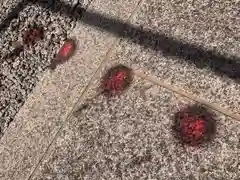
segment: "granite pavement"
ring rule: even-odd
[[[25,179],[43,180],[48,179],[54,180],[101,179],[147,179],[152,180],[163,179],[232,180],[238,180],[240,176],[240,106],[239,77],[229,75],[234,67],[227,63],[228,59],[238,60],[240,56],[239,30],[239,1],[221,1],[215,2],[206,0],[186,1],[127,0],[123,1],[93,0],[81,20],[70,35],[78,40],[77,53],[66,63],[61,65],[52,73],[46,71],[31,95],[20,110],[2,138],[0,146],[0,179],[6,180]],[[174,137],[171,130],[174,114],[182,109],[196,104],[205,107],[215,115],[216,121],[216,131],[215,138],[211,142],[195,147],[180,144]],[[121,96],[109,98],[102,96],[95,97],[85,109],[78,111],[82,104],[87,102],[98,93],[99,82],[106,70],[117,64],[123,64],[133,69],[134,73],[134,82]],[[205,62],[219,59],[223,68],[215,69]],[[201,55],[199,64],[193,61],[194,52]],[[155,39],[166,40],[156,42]],[[194,51],[189,54],[184,51]],[[234,61],[237,68],[238,62]],[[225,65],[221,62],[226,60]]]

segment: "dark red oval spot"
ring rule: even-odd
[[[131,69],[125,66],[120,64],[121,65],[118,65],[109,69],[105,75],[103,76],[101,86],[102,91],[106,94],[105,95],[111,96],[114,95],[118,95],[128,88],[131,83],[133,79],[133,74]]]
[[[215,129],[215,124],[214,115],[210,112],[204,107],[199,106],[195,105],[196,106],[189,107],[175,114],[175,116],[173,128],[175,136],[183,143],[190,145],[198,145],[211,140],[215,133],[216,127]]]
[[[37,27],[35,24],[34,26],[30,28],[26,31],[24,32],[23,37],[23,44],[30,46],[28,45],[33,45],[39,40],[43,38],[44,31],[43,27]]]

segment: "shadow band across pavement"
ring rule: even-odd
[[[28,1],[28,3],[35,3],[56,13],[59,13],[68,16],[74,17],[78,20],[84,23],[111,33],[118,37],[126,38],[137,44],[141,45],[145,48],[149,48],[156,51],[161,51],[164,56],[173,56],[178,57],[183,59],[187,62],[191,64],[195,64],[197,68],[207,68],[214,72],[220,76],[226,76],[233,79],[238,83],[240,82],[240,57],[224,55],[212,50],[208,50],[203,47],[196,45],[192,44],[184,43],[178,40],[173,37],[169,37],[161,33],[151,31],[146,29],[142,27],[136,27],[128,23],[126,23],[120,20],[105,16],[96,12],[84,11],[82,7],[74,7],[75,12],[70,11],[73,7],[65,2],[61,2],[62,9],[46,6],[41,0],[37,0],[33,1]],[[17,17],[20,11],[27,5],[26,0],[23,0],[20,4],[15,7],[22,7],[20,8],[15,8],[14,12],[11,11],[7,17],[0,25],[0,32],[6,27],[10,24],[12,19]],[[49,0],[50,4],[56,0]],[[81,17],[83,12],[84,18]],[[172,57],[171,60],[175,60]]]
[[[100,28],[106,31],[110,32],[119,37],[126,38],[137,44],[141,45],[145,48],[149,48],[156,51],[161,51],[164,56],[175,56],[183,59],[190,63],[194,64],[199,68],[209,68],[218,75],[224,75],[234,79],[239,80],[240,74],[240,58],[235,56],[229,57],[222,55],[215,51],[207,50],[202,47],[196,45],[184,43],[178,40],[173,37],[169,37],[163,34],[144,29],[143,27],[136,27],[130,24],[112,18],[106,17],[95,12],[90,12],[86,11],[82,20],[86,24]]]

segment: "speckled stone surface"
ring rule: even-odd
[[[106,0],[94,0],[94,2],[92,5],[91,9],[88,10],[91,11],[101,14],[99,15],[105,15],[109,18],[115,18],[123,21],[128,19],[130,14],[132,13],[135,8],[136,8],[137,4],[140,0],[124,0],[126,1],[120,0],[110,0],[112,1]],[[103,5],[104,3],[104,7]],[[112,8],[109,8],[110,7]]]
[[[160,179],[164,180],[177,179],[181,180],[192,179],[199,179],[204,180],[213,179],[218,180],[229,179],[236,180],[240,177],[239,170],[240,166],[239,162],[240,154],[239,148],[240,122],[217,113],[217,132],[214,141],[201,147],[191,147],[179,145],[172,135],[171,128],[173,121],[172,116],[182,108],[193,105],[195,103],[178,95],[158,86],[135,77],[135,81],[132,85],[122,96],[109,99],[99,96],[93,100],[89,107],[79,112],[70,120],[62,131],[49,151],[45,160],[41,163],[39,168],[32,180],[59,180],[66,179],[71,180],[82,179],[86,180],[113,179],[137,180],[145,179],[154,180]],[[96,94],[95,89],[91,89],[85,97],[86,99],[92,97]]]
[[[112,62],[119,62],[127,64],[135,69],[140,69],[149,74],[157,75],[159,79],[213,102],[218,103],[234,112],[239,114],[239,85],[225,77],[218,77],[209,70],[197,68],[176,57],[164,57],[161,53],[142,48],[135,44],[122,40],[116,49],[106,58],[109,48],[115,44],[117,39],[109,32],[104,32],[95,27],[89,27],[86,20],[84,24],[79,23],[71,36],[77,36],[78,42],[77,52],[71,60],[59,66],[53,74],[47,72],[1,140],[0,149],[0,179],[7,180],[22,180],[29,179],[39,180],[54,179],[58,180],[67,179],[71,180],[80,179],[180,179],[197,179],[206,180],[211,179],[224,180],[229,179],[238,180],[239,175],[240,150],[239,143],[240,131],[240,122],[216,112],[217,122],[217,133],[213,143],[202,147],[194,148],[179,145],[172,135],[170,129],[173,115],[180,109],[195,103],[177,94],[153,84],[137,78],[129,90],[121,97],[108,100],[100,96],[94,100],[92,106],[85,109],[75,117],[68,120],[69,114],[102,61],[107,60],[105,68],[110,66]],[[233,23],[237,4],[233,5],[228,1],[219,3],[219,12],[216,3],[210,8],[202,1],[195,1],[195,5],[187,1],[144,1],[131,23],[137,25],[141,24],[155,31],[162,31],[168,35],[172,35],[187,42],[200,44],[208,48],[215,48],[214,43],[216,43],[216,49],[221,52],[239,55],[238,32],[231,34],[221,23],[227,24],[231,31],[239,27],[238,22]],[[88,9],[113,18],[126,20],[139,1],[120,1],[96,0]],[[219,38],[203,28],[212,22],[214,32],[220,33]],[[192,12],[191,6],[197,6],[200,19],[188,14]],[[86,98],[94,96],[96,92],[93,87],[87,91]],[[49,145],[64,122],[68,122],[64,126],[48,150]],[[207,41],[203,32],[211,36],[212,40]],[[98,77],[94,81],[96,86],[99,81]],[[175,27],[179,28],[175,31],[170,32]],[[43,161],[37,165],[43,156]],[[179,24],[181,18],[185,19]],[[209,13],[212,9],[217,10]],[[47,154],[43,155],[47,149]]]
[[[70,36],[76,38],[78,46],[75,55],[67,62],[57,67],[57,68],[54,72],[46,71],[42,79],[15,118],[4,135],[1,139],[0,152],[0,179],[3,180],[16,180],[14,179],[23,180],[28,179],[51,142],[79,98],[101,62],[105,57],[109,49],[116,41],[116,37],[115,37],[109,33],[100,31],[80,22]],[[109,9],[113,9],[114,3],[108,4],[103,0],[101,7],[94,6],[94,1],[92,6],[89,6],[89,10],[98,11],[98,7],[104,14],[104,8],[107,15]],[[126,7],[118,1],[118,9],[130,8],[129,12],[136,7]],[[120,18],[127,19],[130,14],[128,12],[123,14],[119,14]],[[115,17],[119,17],[117,13],[114,13]],[[99,4],[101,1],[97,1]]]
[[[131,20],[131,24],[137,27],[142,27],[142,29],[172,37],[185,43],[192,44],[198,46],[203,47],[207,50],[213,50],[221,54],[232,55],[240,57],[240,40],[239,42],[240,32],[239,7],[239,1],[229,1],[223,0],[215,2],[206,0],[188,1],[165,0],[161,1],[151,0],[145,0],[141,5],[139,9]],[[132,37],[136,43],[133,43],[132,40],[123,39],[112,55],[109,61],[117,60],[128,65],[134,69],[141,70],[149,74],[156,76],[163,81],[205,99],[210,102],[218,104],[223,107],[236,113],[240,114],[240,85],[237,81],[225,76],[220,76],[216,74],[208,68],[197,68],[196,65],[189,63],[184,59],[165,53],[151,49],[144,49],[142,46],[138,45],[138,41],[144,42],[144,37],[138,39],[141,35],[136,34],[136,37]],[[145,43],[151,43],[147,38]],[[164,43],[160,41],[159,44]],[[129,33],[126,34],[135,34]]]

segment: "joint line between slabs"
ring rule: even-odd
[[[95,1],[96,0],[89,0],[89,2],[86,6],[83,13],[82,18],[84,17],[84,13],[88,8],[91,4],[91,3]],[[43,71],[43,75],[38,82],[39,83],[44,82],[45,81],[47,76],[49,75],[47,73],[46,77]],[[26,124],[21,124],[20,127],[19,127],[17,132],[16,133],[17,136],[18,134],[21,129],[21,127],[22,127]],[[3,137],[5,133],[6,134],[7,134],[9,130],[9,128],[7,128],[3,133]],[[6,0],[3,0],[1,4],[0,2],[0,9],[1,7]],[[2,143],[2,137],[0,140],[0,143]],[[52,71],[48,69],[45,71],[50,71],[50,72]],[[14,123],[13,121],[11,124]],[[32,94],[31,92],[30,94]],[[79,0],[78,1],[79,3]]]
[[[88,90],[97,74],[101,71],[100,70],[105,64],[109,55],[119,42],[122,39],[120,38],[114,38],[118,41],[114,41],[114,42],[111,47],[108,51],[98,67],[86,86],[85,87],[80,96],[76,102],[73,106],[72,111],[71,109],[65,120],[61,125],[59,129],[55,134],[52,140],[46,149],[42,156],[33,170],[30,174],[27,180],[29,180],[33,177],[41,163],[45,158],[47,154],[50,150],[52,146],[59,134],[63,128],[72,117],[73,113],[76,109],[76,108],[79,103],[83,98],[85,94]],[[135,8],[132,12],[127,20],[128,21],[129,21],[140,5],[142,1],[143,0],[139,0]],[[92,2],[95,0],[91,1]],[[84,13],[83,16],[84,18]],[[88,6],[89,8],[89,5]]]
[[[155,77],[147,75],[140,71],[135,70],[134,73],[137,76],[148,81],[149,81],[162,87],[178,94],[182,96],[186,97],[191,100],[204,105],[216,111],[220,112],[220,113],[230,117],[239,121],[240,121],[240,115],[238,115],[217,105],[218,104],[211,103],[203,99],[195,97],[195,96],[191,94],[173,86],[169,84],[162,82]]]
[[[35,174],[41,162],[44,160],[52,145],[55,141],[58,136],[58,135],[63,128],[67,123],[68,121],[72,116],[71,116],[75,109],[76,109],[77,105],[82,99],[85,93],[89,88],[99,68],[101,68],[101,64],[103,63],[100,63],[99,67],[96,69],[86,86],[84,87],[82,92],[80,96],[77,100],[75,104],[74,104],[72,108],[63,122],[53,137],[52,141],[49,144],[44,152],[42,156],[39,160],[37,164],[30,174],[29,175],[27,179],[28,180],[30,180]],[[96,0],[93,0],[87,5],[86,10],[90,5],[90,4],[95,1]],[[106,57],[111,49],[110,47],[110,49],[106,55]],[[84,17],[84,12],[82,17],[83,19]]]

